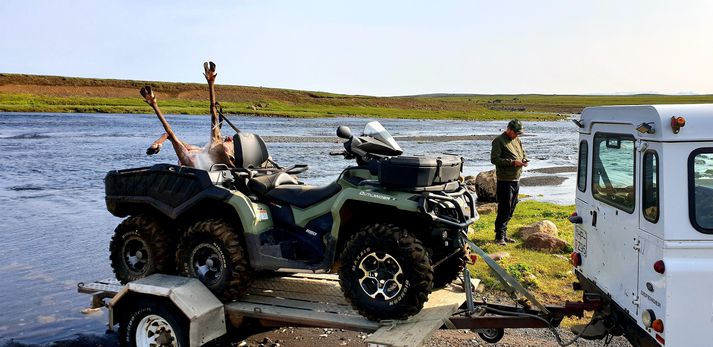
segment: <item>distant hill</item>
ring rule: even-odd
[[[460,119],[506,119],[510,118],[550,120],[563,118],[567,115],[580,112],[584,107],[596,105],[670,103],[713,103],[713,95],[504,95],[450,94],[438,93],[412,96],[382,97],[336,94],[324,92],[229,85],[216,85],[216,94],[226,112],[272,116],[303,117],[322,117],[345,116],[380,118]],[[151,109],[144,103],[138,92],[142,86],[151,85],[157,95],[160,107],[167,113],[194,114],[208,114],[208,93],[206,84],[83,78],[13,74],[0,74],[0,112],[92,112],[115,113],[151,113]]]

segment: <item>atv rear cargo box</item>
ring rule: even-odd
[[[145,207],[150,206],[172,218],[204,199],[224,200],[230,197],[230,191],[215,186],[211,176],[207,171],[188,167],[165,164],[158,164],[149,167],[112,171],[108,172],[104,180],[105,184],[106,202],[109,212],[118,217],[124,217],[131,214],[150,212]]]
[[[462,170],[463,161],[461,157],[452,155],[431,155],[427,156],[399,156],[386,159],[380,162],[378,175],[380,183],[386,187],[396,188],[417,187],[424,187],[442,184],[457,181]]]

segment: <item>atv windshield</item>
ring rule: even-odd
[[[366,124],[363,134],[362,135],[372,137],[386,144],[393,149],[397,151],[403,151],[394,139],[386,129],[377,121],[373,121]]]

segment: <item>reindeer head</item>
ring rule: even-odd
[[[152,91],[150,86],[146,86],[142,88],[141,87],[140,93],[145,100],[149,105],[152,105],[156,103],[156,98],[153,92]]]
[[[204,62],[204,75],[209,84],[214,82],[217,75],[216,70],[216,66],[212,61],[210,62]]]

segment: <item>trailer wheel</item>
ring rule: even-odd
[[[185,315],[179,311],[173,306],[162,301],[158,301],[142,299],[138,299],[124,315],[119,327],[119,340],[121,346],[151,346],[174,347],[189,347],[188,332],[189,323]]]
[[[142,278],[154,273],[174,273],[173,252],[173,244],[169,239],[166,229],[158,218],[147,215],[138,215],[127,218],[118,225],[110,243],[110,262],[117,279],[123,284]]]
[[[225,221],[210,219],[211,220],[200,221],[191,226],[182,238],[177,251],[177,260],[182,275],[189,277],[197,278],[219,298],[225,301],[230,301],[239,297],[248,287],[253,277],[253,272],[248,263],[248,258],[238,234],[234,227]]]
[[[345,246],[340,259],[342,265],[339,274],[341,286],[346,298],[360,314],[371,320],[394,319],[404,319],[420,311],[427,300],[432,288],[433,274],[428,253],[419,240],[398,226],[386,224],[374,224],[362,228]]]
[[[486,342],[491,343],[497,343],[503,338],[504,334],[504,328],[492,328],[490,329],[481,329],[477,330],[479,337]]]
[[[465,266],[467,259],[467,255],[465,249],[461,248],[449,258],[434,268],[433,283],[433,288],[436,289],[442,288],[451,283],[461,275]],[[432,257],[434,261],[437,261],[436,257]]]

